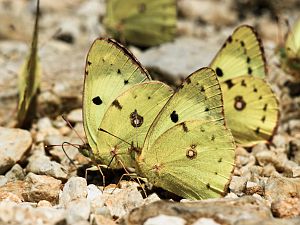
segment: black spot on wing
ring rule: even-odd
[[[183,122],[179,125],[183,125],[182,126],[184,132],[188,132],[189,131],[187,125],[186,127],[186,123]]]
[[[253,92],[257,92],[257,89],[254,85]]]
[[[234,85],[231,79],[227,80],[225,82],[226,86],[227,84],[228,89],[231,89]]]
[[[217,66],[216,71],[217,76],[222,77],[224,75],[222,69],[218,67]]]
[[[264,123],[266,119],[266,116],[264,114],[263,117],[261,119],[262,122]]]
[[[266,103],[263,108],[263,111],[266,111],[267,110],[268,104]]]
[[[114,100],[112,103],[112,105],[116,107],[117,109],[121,110],[122,108],[122,106],[118,100]]]
[[[260,132],[260,127],[257,127],[255,131],[256,134],[259,134]]]
[[[242,79],[241,84],[242,86],[247,87],[247,85],[244,79],[243,81]]]
[[[250,67],[248,67],[248,74],[251,75],[252,73],[252,68]]]
[[[200,92],[205,92],[205,89],[203,85],[201,85],[200,90]]]
[[[124,85],[126,85],[130,82],[128,80],[124,80]]]
[[[247,57],[247,61],[246,61],[248,65],[251,61],[251,60],[249,56]]]
[[[211,141],[214,141],[215,140],[215,136],[214,133],[211,137]]]
[[[178,113],[177,115],[176,111],[173,111],[170,116],[172,122],[176,123],[177,121],[178,123],[179,118]]]
[[[92,63],[89,61],[87,61],[88,65],[90,66]]]
[[[262,96],[259,96],[259,100],[263,99],[262,98]]]
[[[244,41],[240,41],[241,46],[244,47],[245,45]]]
[[[103,101],[102,100],[99,96],[97,96],[93,98],[92,101],[95,105],[101,105]]]
[[[121,74],[121,70],[119,68],[117,71],[118,74]]]
[[[207,106],[205,109],[206,112],[210,110],[209,109]]]

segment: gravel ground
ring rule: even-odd
[[[145,185],[146,197],[138,183],[129,179],[119,180],[124,171],[105,170],[107,187],[102,191],[102,179],[97,170],[85,171],[92,163],[71,146],[65,146],[65,151],[77,165],[73,165],[63,152],[61,146],[45,149],[45,145],[60,145],[65,141],[82,145],[81,140],[60,116],[64,114],[81,137],[85,137],[82,123],[81,106],[84,67],[86,54],[92,42],[96,37],[105,35],[105,29],[101,22],[105,12],[105,0],[72,0],[57,1],[41,0],[40,41],[40,54],[43,71],[41,90],[38,100],[38,117],[29,131],[13,128],[16,115],[17,93],[17,74],[28,50],[34,18],[35,1],[15,0],[2,0],[0,4],[0,88],[0,224],[144,224],[148,225],[161,224],[236,224],[300,224],[300,104],[299,83],[280,69],[275,49],[278,44],[278,27],[274,18],[277,14],[293,23],[299,14],[299,1],[290,1],[189,0],[178,0],[178,22],[176,39],[172,42],[146,49],[129,46],[130,49],[147,69],[158,79],[174,83],[200,67],[207,66],[227,37],[240,24],[248,24],[256,27],[263,40],[267,57],[269,73],[268,79],[280,102],[281,116],[278,130],[271,144],[259,144],[251,148],[237,147],[236,152],[236,167],[229,187],[229,191],[225,198],[197,201],[191,201],[179,198],[162,190]]]

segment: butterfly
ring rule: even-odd
[[[293,29],[288,32],[284,46],[280,48],[279,53],[280,51],[280,59],[281,65],[284,70],[298,78],[300,78],[300,19],[298,19],[298,20],[294,26]]]
[[[128,1],[120,0],[108,0],[107,5],[106,18],[103,20],[109,34],[118,39],[135,45],[144,47],[157,45],[169,41],[173,40],[176,30],[176,0],[126,0]]]
[[[279,115],[279,111],[278,102],[276,97],[268,83],[263,79],[267,73],[266,62],[262,43],[254,29],[246,25],[242,25],[236,29],[224,44],[213,60],[210,65],[216,72],[219,79],[224,97],[224,106],[226,122],[232,133],[237,143],[244,146],[251,146],[260,142],[266,142],[271,140],[277,128]]]
[[[163,188],[185,198],[198,199],[217,197],[224,193],[231,176],[234,165],[234,152],[235,146],[233,137],[224,124],[223,103],[220,86],[214,71],[209,68],[203,68],[190,75],[175,93],[168,85],[158,81],[152,81],[148,73],[127,49],[112,39],[97,39],[93,44],[87,56],[84,86],[83,103],[83,119],[85,132],[90,146],[90,150],[98,161],[113,168],[134,167],[138,175],[147,178],[150,183]]]
[[[17,117],[17,127],[26,128],[30,127],[33,118],[35,114],[37,97],[38,92],[40,84],[41,69],[40,64],[39,58],[37,53],[38,37],[39,10],[39,0],[38,0],[36,8],[36,15],[34,28],[32,41],[29,55],[23,65],[19,74],[18,84],[19,94],[18,108]]]

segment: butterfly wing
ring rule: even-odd
[[[286,41],[284,50],[281,55],[281,62],[283,69],[284,69],[289,73],[299,78],[300,74],[300,19],[298,19],[292,31],[289,32]]]
[[[294,26],[294,28],[288,34],[285,46],[286,52],[288,58],[300,58],[300,19],[298,19],[298,20]]]
[[[97,143],[101,141],[97,136],[99,126],[107,109],[115,99],[119,95],[134,85],[150,79],[148,73],[128,50],[118,43],[111,39],[97,39],[92,45],[87,56],[85,74],[83,97],[83,119],[85,132],[89,143],[93,151],[97,151]]]
[[[29,55],[26,60],[21,69],[19,76],[18,84],[19,94],[18,108],[17,119],[17,127],[28,128],[31,124],[33,118],[35,114],[36,106],[36,99],[40,83],[41,70],[40,63],[37,52],[38,38],[39,11],[39,1],[37,1],[37,9],[34,28],[32,41]]]
[[[210,65],[216,72],[220,81],[224,81],[236,77],[246,75],[250,75],[263,78],[266,75],[267,71],[262,43],[255,31],[251,26],[244,25],[237,28],[233,33],[227,40],[222,47],[215,57]]]
[[[137,155],[138,171],[143,175],[148,178],[150,182],[165,189],[175,193],[183,197],[194,199],[199,199],[219,196],[223,191],[230,178],[230,174],[233,168],[234,154],[234,142],[230,131],[225,128],[224,124],[222,95],[216,75],[212,69],[208,68],[203,68],[189,76],[175,94],[168,101],[151,126],[147,135],[146,140],[141,153]]]
[[[205,121],[211,118],[218,120],[223,124],[223,107],[222,96],[220,86],[214,71],[209,68],[202,68],[186,78],[185,82],[178,89],[170,99],[152,125],[144,145],[148,147],[163,133],[170,128],[177,124],[181,124],[184,128],[184,121],[189,120],[200,120]]]
[[[176,0],[129,0],[125,1],[121,0],[109,0],[107,6],[107,13],[105,21],[106,26],[111,33],[119,38],[136,45],[145,46],[157,45],[164,42],[172,40],[176,31]]]
[[[224,105],[226,121],[231,130],[236,142],[245,146],[251,146],[260,142],[270,141],[277,129],[279,114],[279,108],[277,99],[270,86],[263,79],[252,77],[247,75],[229,80],[221,84],[224,95]]]
[[[114,155],[118,160],[113,161],[112,167],[121,167],[117,163],[121,161],[125,166],[132,166],[131,155],[134,155],[135,151],[139,151],[138,146],[142,146],[149,128],[152,123],[159,112],[163,107],[173,93],[172,89],[164,83],[156,81],[152,81],[132,86],[131,88],[124,92],[117,98],[113,102],[105,114],[100,127],[103,131],[98,134],[98,139],[102,141],[97,142],[98,152],[97,156],[104,158],[104,163],[110,163],[106,160],[111,160]],[[132,149],[133,145],[137,148]],[[110,134],[103,132],[106,131],[110,133]]]
[[[185,198],[192,199],[203,199],[220,197],[225,191],[230,179],[234,164],[234,151],[235,147],[233,138],[229,130],[223,125],[212,120],[206,121],[195,120],[197,121],[185,121],[185,130],[180,124],[176,125],[161,135],[155,142],[150,149],[144,150],[139,158],[139,167],[142,173],[144,173],[150,182],[155,185],[163,188]]]

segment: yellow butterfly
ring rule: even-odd
[[[266,62],[262,43],[254,29],[246,24],[237,28],[224,44],[210,65],[216,72],[219,79],[224,97],[224,106],[226,122],[232,133],[237,143],[244,146],[251,146],[260,142],[266,142],[271,140],[277,128],[279,113],[278,102],[275,95],[268,84],[263,78],[266,76],[267,72]]]
[[[280,60],[282,68],[289,73],[293,75],[298,79],[300,79],[300,19],[298,19],[292,30],[291,29],[287,35],[287,37],[285,43],[285,45],[279,49],[280,55]]]
[[[170,87],[160,81],[151,81],[147,72],[127,49],[113,40],[109,39],[97,39],[93,44],[87,56],[83,100],[83,119],[85,132],[90,146],[80,150],[87,155],[92,154],[94,158],[102,164],[109,165],[113,168],[128,167],[135,167],[138,175],[147,178],[149,182],[183,197],[193,199],[200,199],[218,197],[225,193],[234,165],[234,153],[235,145],[231,132],[224,126],[223,103],[220,85],[214,71],[209,68],[203,68],[189,76],[177,91],[173,91]]]
[[[38,33],[39,11],[39,0],[37,1],[36,16],[31,47],[29,55],[26,60],[21,69],[19,76],[18,84],[19,94],[18,108],[17,119],[17,127],[28,128],[31,124],[32,120],[34,117],[36,108],[37,94],[39,89],[41,72],[40,63],[37,52],[38,38]]]
[[[107,10],[104,22],[108,31],[114,38],[136,45],[146,47],[160,44],[169,41],[173,40],[176,30],[176,0],[125,0],[107,0]]]

